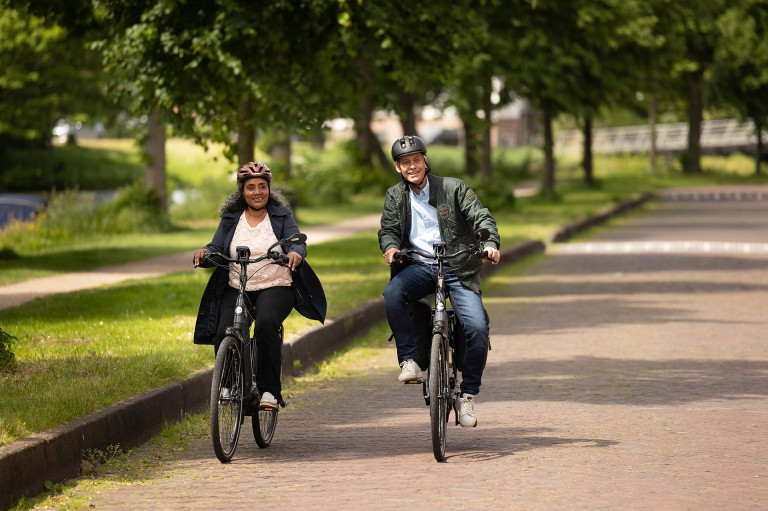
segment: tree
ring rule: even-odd
[[[687,0],[659,5],[659,16],[671,16],[669,39],[665,49],[675,55],[670,73],[681,80],[677,82],[682,86],[683,96],[687,98],[687,115],[689,126],[687,156],[684,171],[691,173],[701,173],[701,152],[700,139],[705,100],[705,80],[706,74],[713,62],[715,49],[718,45],[718,32],[716,26],[716,20],[723,11],[726,4],[723,0]]]
[[[254,137],[258,132],[287,133],[315,129],[331,110],[314,57],[322,48],[335,22],[335,4],[329,1],[269,2],[256,9],[247,1],[169,0],[165,2],[107,0],[98,4],[94,17],[103,29],[103,37],[93,45],[102,52],[105,64],[114,78],[114,92],[133,99],[134,112],[153,112],[159,122],[171,125],[178,133],[191,136],[204,147],[211,142],[223,142],[228,149],[227,154],[241,163],[254,159]],[[289,160],[284,163],[287,172]]]
[[[97,56],[85,48],[85,41],[68,33],[62,26],[2,2],[0,13],[0,32],[3,36],[0,40],[0,136],[15,140],[26,140],[38,144],[44,143],[50,138],[51,130],[59,119],[79,114],[99,119],[110,112],[110,103],[105,99],[102,77]]]
[[[405,134],[415,131],[415,109],[433,99],[452,76],[455,59],[464,51],[476,28],[472,3],[467,0],[452,2],[434,0],[410,3],[405,10],[402,3],[391,0],[383,2],[359,2],[355,0],[341,1],[338,45],[333,48],[334,53],[342,56],[336,68],[332,82],[346,97],[340,101],[340,112],[356,119],[357,140],[362,162],[371,166],[375,155],[385,169],[391,168],[391,162],[370,130],[369,125],[373,111],[377,109],[395,110],[399,113]],[[338,77],[346,77],[346,84]]]
[[[743,0],[730,5],[717,21],[717,25],[721,34],[720,43],[716,49],[710,86],[717,102],[721,105],[733,107],[742,121],[753,120],[757,141],[755,156],[755,174],[759,174],[763,151],[763,132],[768,126],[768,76],[765,71],[768,67],[768,5],[764,1],[752,0]]]
[[[573,71],[578,73],[577,80],[581,85],[571,93],[571,99],[567,100],[571,110],[581,122],[584,143],[582,164],[585,185],[589,187],[594,185],[592,150],[592,130],[593,120],[600,115],[601,109],[610,105],[625,102],[635,97],[638,83],[642,83],[653,50],[662,43],[653,31],[658,21],[649,3],[603,0],[578,3],[576,29],[570,51],[578,60],[580,65]]]

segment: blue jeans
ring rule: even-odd
[[[466,349],[463,364],[461,392],[477,395],[480,389],[482,374],[486,363],[489,341],[489,332],[485,317],[481,295],[463,286],[452,270],[447,268],[444,281],[449,293],[451,304],[466,333]],[[384,290],[385,303],[387,318],[395,339],[399,363],[409,359],[418,360],[418,355],[413,328],[407,308],[407,303],[417,300],[435,292],[437,267],[414,263],[406,267],[391,280]]]

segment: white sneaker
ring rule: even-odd
[[[259,405],[260,407],[264,406],[271,407],[277,407],[278,404],[276,398],[269,392],[264,392],[261,397]]]
[[[462,427],[477,427],[477,419],[474,412],[474,404],[475,396],[470,394],[466,394],[462,397],[460,397],[460,407],[459,422]]]
[[[408,380],[417,379],[422,377],[422,373],[417,363],[413,359],[409,359],[400,363],[401,371],[398,377],[398,382],[403,382]]]

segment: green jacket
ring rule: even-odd
[[[437,176],[429,173],[428,177],[430,189],[429,205],[436,206],[441,239],[447,244],[447,253],[454,253],[476,243],[473,232],[480,228],[486,228],[492,233],[484,245],[500,249],[500,240],[495,220],[487,208],[483,206],[471,188],[461,179]],[[409,238],[411,226],[411,209],[409,188],[404,180],[387,190],[381,220],[381,228],[378,233],[380,247],[383,253],[393,247],[400,249],[412,248]],[[450,261],[450,266],[463,285],[476,292],[480,291],[480,280],[479,273],[482,266],[482,260],[465,254]]]

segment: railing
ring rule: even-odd
[[[709,152],[727,152],[742,151],[756,146],[757,140],[753,122],[741,123],[734,119],[723,119],[702,122],[700,142],[702,149]],[[649,152],[651,144],[650,125],[602,128],[593,130],[593,152],[607,154]],[[689,127],[688,123],[656,124],[656,149],[659,153],[684,151],[687,147]],[[556,146],[558,151],[580,150],[583,144],[583,135],[578,129],[560,133],[557,137]]]

